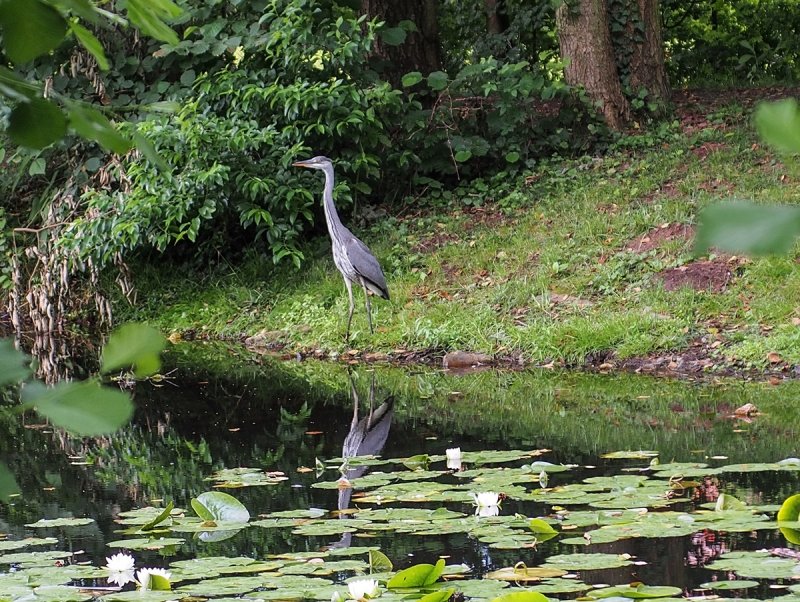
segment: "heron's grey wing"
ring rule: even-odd
[[[354,236],[352,236],[345,241],[345,251],[350,262],[360,276],[364,279],[368,289],[385,299],[389,299],[389,293],[383,272],[377,260],[366,245]]]

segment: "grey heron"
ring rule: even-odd
[[[323,195],[323,206],[329,233],[331,239],[334,264],[343,276],[349,299],[349,311],[345,339],[349,339],[349,332],[354,310],[354,301],[352,289],[353,282],[359,284],[364,292],[367,315],[370,332],[374,333],[371,318],[369,291],[384,299],[389,299],[389,293],[383,272],[377,260],[368,247],[342,224],[333,200],[334,172],[332,160],[324,156],[317,156],[310,159],[292,163],[293,166],[321,170],[325,173],[325,183]]]

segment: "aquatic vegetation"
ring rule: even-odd
[[[608,461],[624,464],[614,474],[532,459],[546,451],[511,450],[502,452],[476,451],[392,458],[349,458],[364,469],[350,473],[348,488],[341,488],[340,458],[323,461],[311,490],[327,491],[339,501],[335,509],[311,507],[265,512],[252,521],[250,511],[237,497],[218,491],[203,492],[190,500],[191,511],[168,502],[162,507],[147,506],[118,514],[119,538],[105,543],[110,553],[102,569],[82,563],[76,552],[58,549],[61,533],[92,527],[94,520],[84,517],[44,519],[27,524],[29,529],[54,531],[59,537],[0,538],[0,599],[91,600],[95,592],[81,593],[87,582],[119,590],[95,595],[103,602],[163,602],[185,598],[245,597],[249,599],[364,601],[373,599],[445,602],[455,594],[470,600],[501,602],[544,602],[548,595],[579,596],[586,600],[685,599],[683,590],[670,584],[618,583],[600,587],[585,576],[608,570],[631,571],[648,561],[633,554],[600,552],[596,545],[641,538],[654,541],[711,534],[780,532],[790,541],[800,529],[800,496],[790,496],[781,506],[753,502],[718,481],[726,475],[787,474],[800,470],[798,463],[789,461],[711,466],[700,462],[656,463],[649,452],[614,452]],[[800,553],[720,549],[704,566],[726,578],[701,584],[710,591],[757,591],[762,584],[795,579],[800,573]],[[395,569],[397,561],[370,542],[397,536],[420,538],[462,537],[519,561],[483,570],[448,557]],[[288,541],[305,541],[305,549],[259,555],[205,554],[205,547],[253,529],[284,533]],[[216,470],[209,479],[227,488],[238,479],[249,483],[241,491],[289,486],[278,471],[245,468]],[[455,472],[445,464],[458,455],[463,469]],[[542,475],[549,475],[558,482],[542,485]],[[161,553],[163,567],[152,562],[154,553]],[[689,480],[684,473],[698,470],[698,480]],[[332,545],[318,543],[332,537],[341,539]],[[500,503],[513,507],[501,516]],[[195,549],[195,557],[186,558],[187,549]]]

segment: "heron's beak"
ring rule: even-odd
[[[292,166],[297,167],[308,167],[307,163],[304,161],[298,161],[292,163]]]

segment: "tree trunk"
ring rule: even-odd
[[[561,57],[569,63],[565,68],[565,81],[572,86],[583,86],[590,98],[602,106],[602,112],[609,127],[616,130],[622,129],[629,117],[630,107],[623,94],[615,62],[609,29],[606,0],[579,0],[577,12],[566,3],[561,3],[556,12],[556,19]]]
[[[648,91],[648,99],[655,101],[665,109],[669,105],[670,97],[670,90],[665,65],[659,0],[637,0],[639,13],[643,26],[643,34],[638,42],[633,44],[630,68],[630,84],[634,95],[643,87]]]
[[[419,71],[424,74],[439,70],[441,66],[437,12],[438,0],[361,0],[361,13],[366,15],[370,19],[377,18],[385,23],[387,28],[398,27],[401,21],[408,20],[415,24],[417,31],[407,33],[404,43],[399,45],[386,44],[384,40],[378,37],[373,54],[387,62],[383,66],[384,73],[390,82],[398,86],[403,75],[412,71]]]
[[[498,11],[500,7],[500,0],[484,0],[484,7],[486,12],[487,22],[487,31],[491,34],[501,34],[507,27]]]

